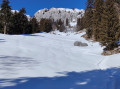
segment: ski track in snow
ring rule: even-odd
[[[107,66],[106,65],[107,60],[108,62],[109,56],[105,56],[103,57],[102,57],[100,62],[98,64],[99,68],[102,70],[106,69]]]

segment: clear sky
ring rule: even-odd
[[[19,10],[23,7],[26,8],[27,14],[30,14],[28,15],[33,16],[35,12],[36,12],[40,9],[47,8],[53,8],[51,7],[60,8],[72,8],[85,9],[85,2],[88,0],[9,0],[10,2],[10,6],[11,4],[12,9]],[[0,6],[2,2],[2,1],[3,0],[0,0]]]

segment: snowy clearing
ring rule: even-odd
[[[102,56],[101,54],[102,50],[102,46],[101,48],[98,42],[94,43],[91,41],[87,41],[83,38],[81,36],[86,33],[78,33],[80,34],[72,33],[62,33],[56,32],[56,34],[48,33],[39,33],[28,35],[8,35],[0,34],[0,79],[14,79],[24,77],[47,77],[64,76],[68,72],[78,72],[94,70],[99,69],[105,69],[115,67],[119,67],[120,65],[120,54],[118,54],[110,56]],[[79,41],[88,43],[89,47],[78,47],[74,46],[74,41]]]

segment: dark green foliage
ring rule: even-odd
[[[60,27],[59,31],[62,32],[64,32],[66,28],[64,24],[63,23]]]
[[[56,22],[57,28],[60,32],[64,32],[66,28],[65,29],[64,22],[60,19]]]
[[[69,26],[69,21],[67,17],[66,22],[66,26]]]
[[[9,29],[8,34],[19,34],[20,33],[19,30],[19,22],[20,24],[19,20],[19,16],[17,12],[15,10],[15,14],[11,17],[10,22],[11,22],[10,27],[10,31]]]
[[[95,40],[98,41],[99,41],[101,37],[100,35],[101,29],[102,31],[100,24],[101,26],[102,21],[101,23],[102,16],[101,16],[103,12],[103,8],[104,2],[103,0],[95,0],[94,6],[93,19],[93,35]]]
[[[25,15],[25,11],[26,12],[24,8],[22,8],[19,13],[15,12],[15,13],[11,18],[11,26],[9,31],[7,32],[10,34],[26,34],[31,33],[33,32],[29,30],[33,30],[29,28],[29,22],[27,16]]]
[[[116,47],[116,41],[119,40],[120,35],[118,36],[117,37],[119,30],[119,26],[120,26],[118,17],[118,13],[116,11],[116,7],[115,9],[113,0],[106,0],[103,13],[102,16],[102,26],[101,26],[103,30],[104,28],[104,32],[107,32],[102,35],[102,40],[103,46],[104,44],[107,48],[109,50],[114,49],[112,48]]]
[[[93,18],[94,4],[94,0],[87,0],[87,7],[85,13],[85,22],[86,24],[85,25],[87,37],[90,38],[92,37],[93,29],[92,30],[93,26]]]
[[[39,25],[36,19],[34,18],[33,18],[29,21],[26,15],[25,16],[26,11],[25,8],[22,8],[19,12],[15,11],[15,13],[12,13],[11,8],[9,5],[9,1],[7,0],[3,0],[1,7],[0,14],[0,33],[9,34],[26,34],[40,32],[39,27]]]
[[[50,32],[52,29],[52,21],[49,19],[42,18],[40,21],[40,30],[43,32]]]
[[[30,24],[32,31],[31,29],[32,33],[35,33],[40,32],[38,23],[36,18],[34,17],[30,20]]]
[[[85,23],[86,33],[88,37],[89,38],[94,37],[94,40],[99,41],[102,45],[106,46],[107,51],[108,50],[111,50],[115,48],[116,47],[117,47],[116,41],[120,40],[120,22],[118,10],[119,6],[118,8],[115,3],[120,3],[120,0],[94,0],[96,1],[92,0],[88,0],[87,2],[87,6],[85,14]]]
[[[3,29],[2,18],[1,9],[0,11],[0,33],[3,33]]]
[[[84,22],[85,18],[83,16],[82,18],[78,18],[77,21],[77,31],[83,30],[85,27],[85,20]]]
[[[9,29],[10,21],[11,15],[12,15],[11,11],[11,7],[9,5],[9,1],[7,0],[3,0],[1,7],[1,12],[0,12],[2,17],[1,21],[2,20],[3,27],[4,29],[3,33],[4,32],[5,35]]]
[[[20,32],[24,34],[27,34],[31,32],[29,31],[28,26],[29,22],[27,16],[24,14],[26,13],[25,8],[22,8],[19,13],[20,14],[18,14],[20,18],[19,17],[20,24],[19,28],[20,26]]]

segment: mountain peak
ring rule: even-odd
[[[65,24],[67,18],[69,21],[70,22],[74,21],[73,20],[77,21],[77,18],[81,18],[84,14],[85,11],[83,9],[79,9],[75,8],[76,9],[62,8],[52,8],[48,9],[44,8],[45,9],[41,9],[35,13],[35,16],[38,21],[39,21],[43,18],[52,19],[55,21],[59,20],[60,18]]]

